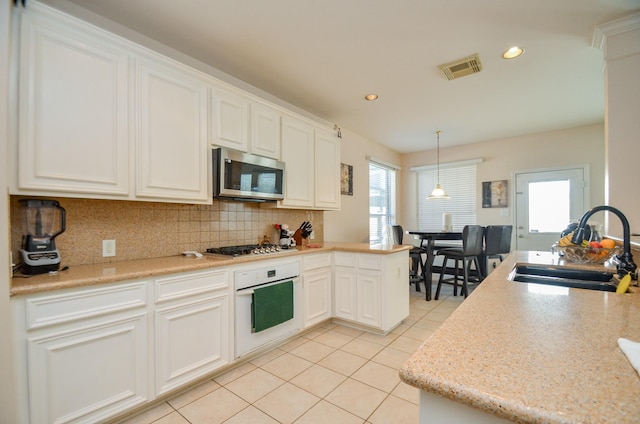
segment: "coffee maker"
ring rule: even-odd
[[[58,270],[61,261],[59,253],[55,245],[55,238],[66,230],[66,211],[56,200],[23,199],[19,201],[23,208],[24,214],[24,227],[26,234],[23,235],[20,252],[22,259],[22,273],[29,275],[40,274]]]

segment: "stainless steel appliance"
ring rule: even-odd
[[[235,272],[234,277],[235,291],[235,357],[238,358],[295,333],[301,328],[301,299],[299,262],[295,261],[278,261],[267,266],[263,265]]]
[[[55,244],[55,238],[66,230],[66,211],[56,200],[24,199],[19,201],[24,209],[25,229],[26,233],[23,237],[20,252],[22,259],[22,273],[29,275],[40,274],[58,270],[61,261],[60,256]]]
[[[215,148],[213,152],[213,195],[217,198],[227,198],[237,200],[262,202],[280,200],[284,198],[284,179],[285,163],[275,159],[244,153],[224,148]]]
[[[206,248],[206,254],[211,255],[220,255],[228,257],[237,257],[245,255],[258,255],[273,254],[286,253],[296,251],[296,248],[283,249],[280,245],[270,244],[251,244],[247,245],[230,246]]]

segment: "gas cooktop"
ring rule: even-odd
[[[235,257],[254,254],[266,254],[283,253],[296,251],[295,247],[290,247],[286,249],[278,245],[270,244],[257,244],[253,245],[247,245],[229,246],[213,248],[207,248],[206,251],[207,254],[219,255]]]

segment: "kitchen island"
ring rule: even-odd
[[[403,381],[422,390],[420,401],[420,423],[465,422],[572,423],[638,423],[640,419],[640,377],[618,347],[617,340],[620,336],[640,343],[640,289],[632,287],[633,293],[623,294],[513,282],[506,278],[516,263],[563,264],[556,256],[545,252],[513,252],[403,365],[399,373]]]

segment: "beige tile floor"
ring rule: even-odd
[[[417,293],[412,286],[409,317],[388,335],[382,336],[331,323],[326,324],[250,361],[213,378],[200,385],[153,408],[123,421],[127,424],[231,424],[242,423],[259,424],[284,423],[307,424],[317,423],[348,424],[398,424],[418,422],[418,390],[400,381],[398,374],[399,367],[421,344],[462,302],[462,296],[452,297],[451,286],[444,286],[439,301],[425,302],[423,293]]]

